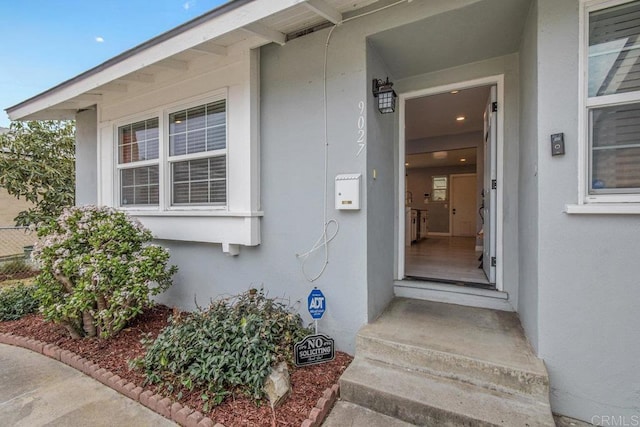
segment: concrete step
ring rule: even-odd
[[[373,411],[358,405],[348,402],[342,401],[338,401],[327,418],[322,425],[322,427],[347,427],[351,426],[382,427],[410,427],[414,425],[399,420]]]
[[[509,312],[402,298],[396,298],[376,321],[363,327],[356,338],[356,355],[363,357],[481,386],[493,390],[515,393],[526,393],[543,402],[548,402],[549,387],[548,376],[543,362],[536,357],[524,334],[517,315]]]
[[[357,356],[342,376],[340,380],[342,399],[380,413],[415,425],[438,426],[529,426],[555,426],[549,404],[524,395],[504,393],[419,371],[414,371]]]
[[[546,371],[538,370],[527,370],[467,356],[454,353],[435,350],[424,345],[415,345],[391,340],[362,331],[356,338],[356,354],[362,357],[418,371],[484,387],[491,390],[501,391],[507,393],[524,393],[543,402],[548,401],[549,391],[549,383]]]

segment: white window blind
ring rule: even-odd
[[[590,175],[589,194],[640,193],[640,1],[633,1],[621,5],[589,12],[588,39],[588,97],[587,106],[589,129],[590,157]]]
[[[159,153],[159,126],[157,117],[119,127],[118,132],[118,163],[120,187],[120,204],[124,206],[147,205],[159,205],[159,167],[158,163]]]
[[[221,100],[204,105],[175,112],[169,115],[169,149],[171,166],[172,205],[226,205],[227,179],[227,165],[226,100]]]

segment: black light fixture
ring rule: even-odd
[[[392,90],[393,83],[389,81],[389,79],[387,76],[386,80],[378,79],[373,79],[372,84],[372,90],[374,97],[378,98],[378,108],[381,114],[392,113],[395,111],[395,106],[397,95],[393,89]]]

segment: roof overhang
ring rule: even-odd
[[[344,13],[364,7],[378,0],[231,0],[218,8],[143,43],[91,69],[44,92],[5,110],[11,120],[55,120],[74,119],[77,112],[100,103],[111,92],[125,93],[133,87],[153,83],[156,75],[162,69],[185,70],[189,68],[189,58],[195,55],[211,55],[223,58],[238,48],[248,49],[271,43],[286,44],[288,34],[326,23],[340,24]]]

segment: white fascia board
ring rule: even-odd
[[[255,0],[231,11],[213,18],[131,56],[85,78],[81,78],[48,94],[36,98],[7,112],[11,120],[19,120],[46,109],[103,85],[184,51],[195,46],[251,24],[282,11],[305,2],[305,0]]]

